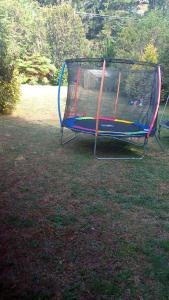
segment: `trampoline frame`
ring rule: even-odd
[[[61,145],[67,144],[72,141],[78,137],[80,133],[84,133],[85,132],[79,132],[72,128],[67,128],[75,133],[64,141],[64,129],[65,127],[63,123],[60,104],[61,100],[60,94],[61,90],[61,86],[65,68],[67,62],[89,62],[91,59],[91,62],[95,61],[96,62],[103,62],[102,75],[99,94],[98,99],[98,104],[96,120],[96,130],[94,136],[94,142],[93,153],[94,157],[100,160],[140,160],[144,158],[146,151],[146,149],[150,135],[153,135],[155,138],[162,151],[164,150],[161,144],[159,138],[156,133],[156,129],[153,133],[153,128],[156,121],[159,107],[160,103],[161,87],[161,72],[160,65],[149,63],[130,60],[112,59],[107,59],[103,58],[97,59],[98,58],[92,59],[81,58],[79,59],[72,59],[66,60],[62,66],[61,72],[59,77],[58,86],[58,110],[60,125],[61,141]],[[143,153],[139,156],[127,157],[129,156],[121,157],[106,157],[97,155],[97,142],[100,137],[99,132],[99,118],[101,109],[101,105],[103,89],[104,81],[106,66],[106,62],[111,62],[122,63],[133,64],[153,66],[157,68],[158,76],[158,96],[157,103],[154,115],[152,119],[149,130],[144,136],[129,136],[131,135],[125,136],[113,136],[111,133],[111,139],[128,143],[143,148]],[[137,143],[132,141],[132,137],[140,139],[143,138],[143,143]],[[89,134],[87,131],[85,134]]]

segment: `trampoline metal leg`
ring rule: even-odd
[[[155,134],[155,138],[157,143],[162,151],[165,152],[165,150],[163,146],[160,141],[160,136],[158,131],[158,137],[156,133]]]
[[[95,135],[94,148],[94,156],[96,159],[96,155],[97,143],[97,136]]]
[[[76,138],[77,137],[77,133],[74,133],[74,135],[66,140],[64,141],[63,142],[64,134],[64,127],[61,127],[61,141],[60,139],[61,145],[62,145],[66,144],[70,142]]]
[[[161,137],[161,125],[159,125],[158,132],[158,138],[160,141]]]

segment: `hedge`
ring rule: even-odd
[[[3,114],[10,114],[14,109],[16,104],[19,99],[20,93],[20,83],[18,77],[18,71],[15,69],[12,70],[11,78],[8,82],[8,80],[5,80],[0,77],[0,113]]]

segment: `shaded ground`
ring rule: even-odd
[[[91,154],[93,142],[89,139],[78,140],[61,148],[59,141],[59,130],[57,126],[57,89],[48,87],[32,87],[24,86],[22,100],[13,116],[0,118],[0,152],[1,156],[0,167],[1,243],[0,250],[1,260],[0,285],[1,295],[0,299],[45,299],[73,300],[112,299],[152,299],[163,300],[169,299],[169,181],[168,172],[169,164],[168,151],[164,154],[160,153],[158,147],[154,141],[150,142],[148,156],[141,162],[114,161],[110,162],[94,160]],[[168,150],[169,144],[168,131],[162,133],[162,142]]]

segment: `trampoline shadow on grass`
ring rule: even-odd
[[[104,159],[109,159],[113,154],[114,159],[132,159],[134,153],[135,158],[138,159],[142,158],[144,154],[142,142],[139,138],[130,138],[126,144],[126,141],[113,139],[110,137],[105,136],[107,137],[102,136],[104,137],[99,137],[97,143],[97,152],[99,156],[100,157],[104,157]],[[94,140],[93,136],[87,135],[83,133],[76,133],[72,135],[72,132],[69,130],[65,130],[64,139],[62,146],[65,145],[69,151],[74,153],[74,154],[86,156],[91,156],[93,153]],[[73,143],[69,143],[72,141],[73,139]]]

